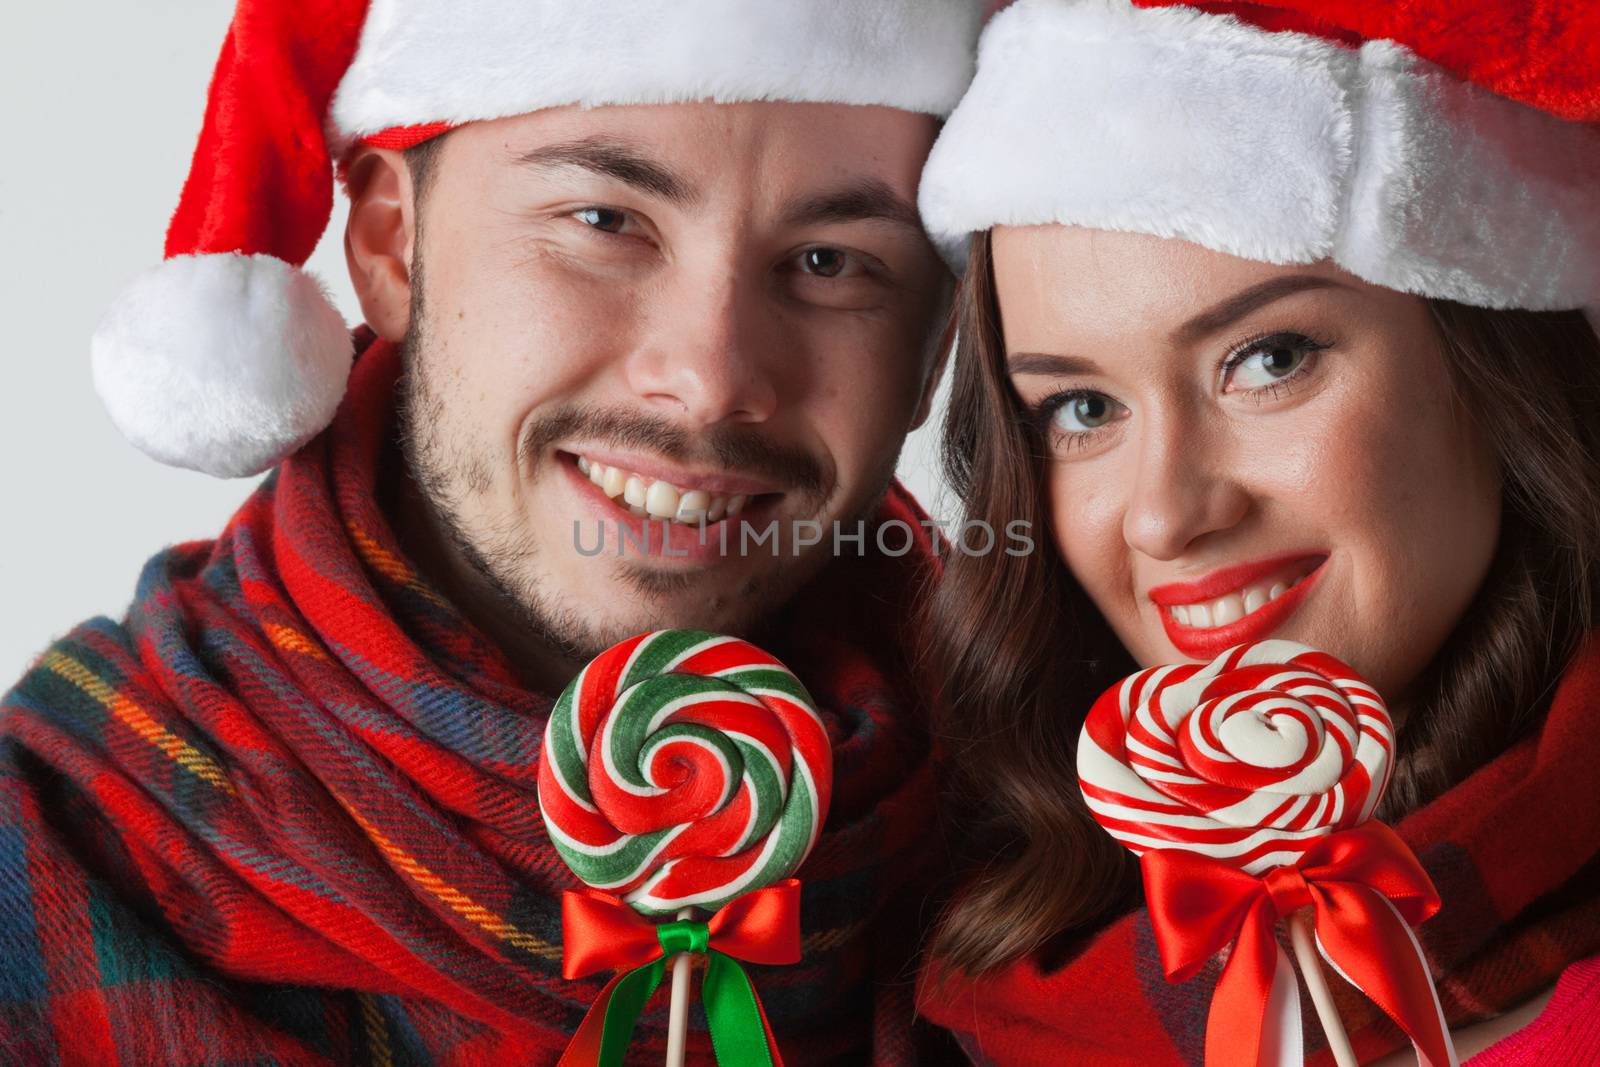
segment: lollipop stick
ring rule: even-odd
[[[672,979],[666,1063],[667,1067],[682,1067],[685,1061],[686,1039],[690,993],[691,957],[690,953],[680,953],[674,959],[672,967]],[[695,909],[691,907],[680,910],[676,917],[680,921],[692,920],[695,916]]]
[[[1309,993],[1321,1024],[1331,1052],[1338,1067],[1358,1067],[1358,1062],[1347,1034],[1339,1017],[1315,944],[1309,909],[1301,909],[1290,918],[1290,930],[1292,945]]]

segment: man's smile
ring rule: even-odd
[[[644,476],[628,468],[605,465],[577,453],[558,452],[558,465],[582,502],[588,516],[574,519],[574,549],[581,554],[648,558],[655,562],[680,561],[685,565],[708,565],[723,559],[752,555],[772,558],[775,542],[764,533],[773,521],[777,505],[787,494],[775,492],[729,494]],[[753,488],[761,483],[719,475],[712,483],[720,487],[738,484]],[[788,552],[790,543],[786,537],[776,546],[779,552]]]
[[[608,498],[626,508],[631,514],[699,526],[738,516],[749,503],[784,495],[768,482],[726,472],[694,471],[669,465],[657,459],[588,449],[581,452],[561,452],[562,460],[573,463]]]

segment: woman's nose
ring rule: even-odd
[[[1157,429],[1142,438],[1123,522],[1123,538],[1132,549],[1152,558],[1168,561],[1177,559],[1205,536],[1235,527],[1250,509],[1250,497],[1234,466],[1234,459],[1225,439],[1191,432],[1177,423]]]

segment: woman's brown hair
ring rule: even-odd
[[[936,931],[931,953],[945,966],[979,974],[1037,950],[1053,939],[1090,931],[1137,902],[1137,869],[1130,856],[1092,821],[1076,788],[1075,745],[1084,714],[1096,695],[1135,668],[1056,552],[1046,506],[1046,445],[1008,383],[988,236],[976,237],[956,306],[959,339],[944,435],[945,474],[965,506],[965,517],[1001,530],[1017,518],[1029,522],[1036,544],[1029,554],[953,554],[926,607],[924,662],[940,678],[941,730],[947,744],[949,804],[965,864],[965,881]],[[1563,669],[1594,622],[1600,580],[1600,339],[1581,312],[1492,311],[1430,299],[1463,409],[1476,419],[1498,456],[1503,482],[1501,536],[1484,585],[1401,712],[1395,779],[1380,815],[1391,820],[1442,793],[1536,728]]]

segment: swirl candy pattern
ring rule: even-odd
[[[691,906],[713,911],[743,893],[772,884],[794,872],[814,845],[827,811],[832,785],[832,750],[826,730],[805,687],[780,661],[744,641],[711,633],[667,630],[636,636],[602,653],[585,667],[556,702],[544,740],[538,784],[541,811],[553,844],[582,882],[624,898],[643,915],[665,915]]]
[[[1394,748],[1394,728],[1384,703],[1375,690],[1338,659],[1291,641],[1268,641],[1235,647],[1206,665],[1184,664],[1145,669],[1108,690],[1091,708],[1080,736],[1077,759],[1081,791],[1094,818],[1116,839],[1138,855],[1149,849],[1179,848],[1201,853],[1255,874],[1296,861],[1323,836],[1369,820],[1388,784]]]

